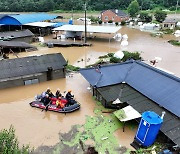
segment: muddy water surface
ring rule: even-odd
[[[17,135],[19,138],[20,142],[25,144],[29,143],[36,147],[40,145],[52,145],[57,143],[59,138],[58,133],[61,132],[65,132],[69,131],[72,125],[79,124],[83,124],[85,121],[85,115],[93,115],[94,104],[91,93],[87,89],[88,85],[81,76],[80,74],[77,74],[72,77],[68,77],[65,79],[56,80],[39,84],[34,85],[8,89],[0,91],[1,95],[0,112],[0,129],[7,128],[12,124],[15,127]],[[81,104],[81,110],[77,111],[70,114],[62,114],[50,112],[41,111],[40,109],[33,108],[29,106],[29,102],[33,100],[35,95],[41,92],[48,87],[49,87],[55,92],[57,88],[61,88],[62,92],[66,90],[71,89],[74,95],[76,100],[78,100]]]
[[[53,145],[57,143],[59,138],[58,133],[61,132],[68,132],[73,124],[84,124],[86,115],[94,115],[93,111],[95,103],[92,98],[92,94],[87,90],[88,84],[86,80],[79,74],[76,74],[71,77],[67,76],[66,79],[61,79],[42,83],[34,85],[11,88],[0,90],[0,129],[7,128],[12,124],[16,128],[16,133],[19,139],[20,143],[29,144],[35,147],[42,145]],[[123,26],[119,32],[122,34],[127,34],[129,43],[128,47],[122,47],[119,42],[112,39],[108,39],[100,38],[91,39],[87,42],[94,44],[90,47],[88,47],[52,48],[38,46],[38,51],[17,54],[20,57],[53,53],[62,53],[65,58],[70,64],[83,67],[93,63],[97,61],[99,56],[111,52],[116,52],[119,50],[140,51],[146,63],[149,63],[149,60],[154,59],[154,57],[161,57],[162,61],[157,62],[157,66],[172,72],[176,75],[180,77],[180,48],[173,46],[166,42],[170,39],[175,39],[175,37],[170,35],[165,36],[162,38],[152,38],[148,32],[144,32],[134,29],[130,29]],[[33,100],[35,95],[40,93],[46,89],[48,87],[50,87],[54,93],[58,87],[62,92],[72,89],[75,96],[82,106],[80,110],[70,114],[61,114],[49,112],[41,112],[41,110],[30,107],[28,103]],[[131,143],[135,133],[135,130],[126,129],[128,130],[122,135],[122,130],[118,130],[115,134],[119,140],[120,144],[129,147],[129,143]],[[15,55],[10,55],[10,58],[15,58]],[[49,37],[44,39],[49,39]]]

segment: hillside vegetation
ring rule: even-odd
[[[84,4],[85,0],[68,0],[70,1],[64,0],[1,0],[0,3],[0,8],[1,12],[45,12],[59,10],[67,11],[78,10],[84,10]],[[126,10],[129,5],[132,1],[133,0],[86,0],[87,6],[87,10],[96,11],[100,11],[108,9],[119,9]],[[170,11],[176,10],[177,0],[138,0],[139,5],[141,10],[146,10],[150,9],[150,10],[158,8],[159,9],[167,9],[172,10]]]

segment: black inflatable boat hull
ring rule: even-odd
[[[62,108],[57,108],[56,105],[54,105],[50,104],[48,107],[48,111],[52,111],[62,113],[69,113],[77,110],[80,109],[80,104],[76,103],[75,104]],[[42,109],[45,109],[45,106],[42,102],[38,101],[34,101],[30,103],[30,106]]]

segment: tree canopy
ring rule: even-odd
[[[1,0],[0,3],[0,11],[3,12],[44,12],[56,10],[63,10],[67,11],[76,10],[83,10],[83,5],[85,0],[36,0]],[[127,9],[129,5],[133,0],[86,0],[87,4],[87,9],[89,10],[93,10],[100,11],[108,9],[123,9],[121,10]],[[144,10],[156,8],[164,8],[175,9],[176,3],[177,5],[177,0],[136,0],[139,4],[139,9]]]
[[[139,2],[138,4],[137,0],[133,0],[135,1],[132,1],[128,7],[128,13],[129,13],[131,17],[136,17],[138,15],[139,9]]]
[[[161,23],[164,21],[167,15],[167,13],[163,11],[159,10],[157,10],[154,15],[156,19],[156,21],[160,22]]]

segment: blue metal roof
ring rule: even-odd
[[[42,21],[55,19],[58,16],[44,13],[34,13],[32,14],[27,14],[13,15],[9,15],[5,16],[0,19],[0,24],[9,25],[21,25],[34,22],[38,22]]]
[[[131,66],[131,64],[129,63],[125,63],[123,64],[118,64],[103,66],[99,69],[93,68],[81,69],[80,72],[89,83],[93,86],[100,87],[116,84],[123,82],[126,75],[128,71]],[[119,72],[121,73],[118,73]]]
[[[142,62],[134,61],[133,61],[128,62],[114,65],[102,66],[101,68],[102,76],[100,79],[100,73],[95,72],[95,69],[84,69],[80,70],[80,72],[93,87],[99,78],[98,84],[95,86],[100,87],[107,86],[120,83],[124,81],[129,85],[147,97],[168,110],[179,117],[180,117],[180,78],[176,77],[165,72],[157,69],[153,67]]]

